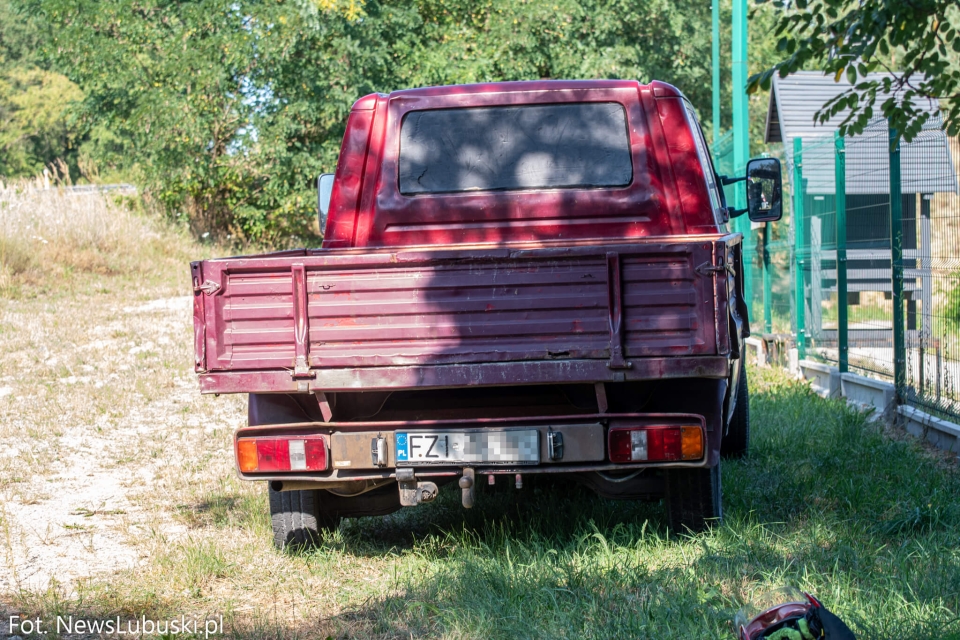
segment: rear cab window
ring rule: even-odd
[[[399,167],[399,192],[405,196],[476,191],[581,188],[612,188],[629,186],[634,178],[630,139],[625,108],[617,102],[585,102],[577,103],[438,109],[408,112],[403,118],[400,134]]]

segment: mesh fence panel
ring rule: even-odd
[[[960,416],[960,248],[960,197],[957,190],[957,166],[960,150],[956,139],[948,140],[934,123],[912,141],[901,146],[904,241],[904,280],[906,335],[906,400],[925,410],[950,417]],[[920,171],[909,170],[915,166],[921,167]],[[935,163],[930,159],[946,159]]]
[[[905,402],[953,420],[960,418],[960,197],[957,184],[960,144],[947,138],[935,121],[910,143],[902,142],[896,153],[891,153],[890,134],[885,120],[874,121],[863,134],[839,141],[833,136],[803,140],[801,154],[777,149],[772,155],[781,157],[790,194],[783,221],[752,229],[745,240],[745,255],[752,263],[751,327],[754,334],[778,334],[805,344],[805,357],[840,365],[845,336],[848,370],[885,380],[894,380],[898,356],[903,377],[899,392]],[[726,135],[715,146],[721,173],[732,171]],[[891,158],[898,160],[900,183],[891,180]],[[894,278],[902,272],[902,295],[895,299]],[[903,325],[895,332],[894,309],[899,303]],[[902,248],[902,260],[895,260],[894,239]],[[845,233],[845,262],[843,246],[838,249],[838,233]],[[891,221],[899,212],[901,227],[892,230]],[[842,294],[841,271],[846,274],[846,295]]]
[[[892,379],[894,371],[891,230],[890,146],[889,131],[883,120],[872,124],[861,136],[845,139],[846,171],[845,183],[848,293],[847,297],[850,370],[860,373]]]
[[[830,136],[811,142],[805,142],[800,163],[802,172],[801,191],[803,200],[802,215],[803,238],[801,244],[802,272],[805,330],[808,355],[815,355],[823,361],[837,362],[836,212],[836,201],[834,172],[835,140]]]

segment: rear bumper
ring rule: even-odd
[[[471,467],[477,475],[537,474],[633,471],[642,469],[707,467],[717,463],[719,452],[719,432],[710,421],[700,415],[679,413],[660,414],[648,413],[593,414],[520,418],[386,422],[306,423],[245,427],[237,431],[234,438],[235,456],[237,439],[246,437],[323,435],[327,437],[329,466],[322,472],[246,473],[236,469],[240,479],[304,483],[320,483],[316,486],[395,479],[398,469],[413,469],[418,478],[459,476],[464,468]],[[411,465],[397,462],[395,433],[410,431],[458,431],[479,429],[501,430],[506,429],[536,430],[539,434],[539,461],[535,463],[457,463],[437,465]],[[704,455],[700,459],[683,461],[640,462],[621,464],[611,462],[608,447],[609,428],[674,424],[699,424],[703,432]],[[385,438],[388,455],[381,466],[376,464],[371,454],[371,440]],[[558,459],[552,459],[547,435],[551,430],[563,435],[563,455]]]
[[[729,356],[700,356],[631,358],[628,352],[629,369],[610,369],[607,360],[575,360],[563,359],[519,362],[341,368],[312,370],[316,377],[295,379],[288,370],[204,372],[198,375],[202,393],[299,393],[319,391],[368,391],[398,389],[446,388],[522,384],[586,383],[636,381],[675,378],[700,378],[727,379],[731,373]]]

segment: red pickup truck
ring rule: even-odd
[[[443,483],[458,482],[464,507],[473,506],[477,487],[500,479],[518,486],[530,474],[565,474],[609,499],[665,499],[669,527],[698,530],[721,517],[720,458],[745,454],[749,435],[747,383],[740,354],[749,331],[742,279],[741,235],[727,231],[728,219],[746,212],[753,221],[777,220],[781,209],[779,162],[753,159],[739,179],[717,176],[693,107],[676,88],[661,82],[600,80],[515,82],[413,89],[362,97],[349,114],[336,173],[318,180],[322,247],[193,262],[195,367],[204,393],[249,393],[249,423],[234,435],[237,470],[242,479],[267,481],[276,546],[310,545],[342,518],[384,514],[434,499]],[[746,210],[727,208],[720,185],[746,181]]]

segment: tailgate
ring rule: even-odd
[[[316,370],[331,369],[556,360],[603,360],[612,369],[631,368],[630,358],[724,355],[731,351],[727,320],[728,264],[735,264],[734,250],[739,251],[740,235],[648,239],[629,244],[559,247],[377,251],[364,253],[332,250],[210,260],[192,264],[195,293],[196,369],[202,372],[282,370],[295,377],[318,374]]]

